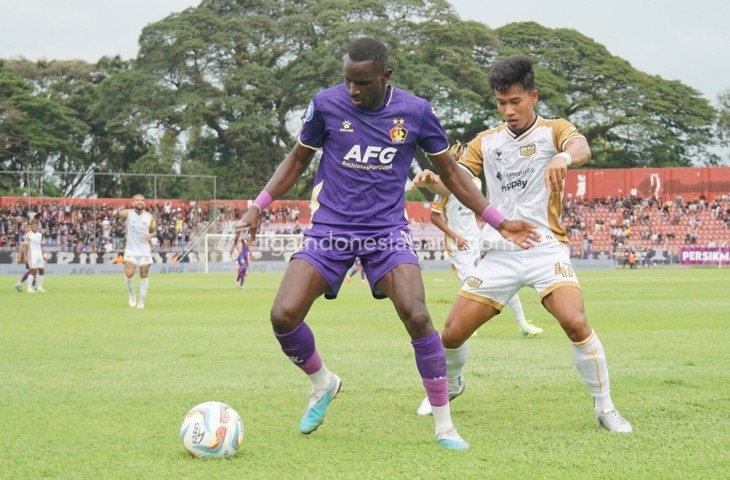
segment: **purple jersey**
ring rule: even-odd
[[[243,246],[240,253],[239,254],[237,260],[239,267],[245,268],[248,266],[249,262],[249,252],[248,247],[244,246]]]
[[[334,232],[365,233],[409,224],[405,214],[405,186],[417,146],[429,155],[445,152],[449,146],[445,133],[428,101],[388,85],[384,107],[374,111],[359,109],[353,103],[344,83],[319,92],[314,96],[306,112],[305,121],[299,136],[300,144],[313,149],[323,148],[323,153],[315,179],[312,197],[312,225]]]

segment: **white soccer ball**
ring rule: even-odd
[[[243,423],[237,411],[225,403],[214,401],[208,401],[195,406],[187,414],[182,424],[180,432],[180,438],[185,449],[191,456],[199,458],[220,458],[232,456],[237,452],[244,436]]]

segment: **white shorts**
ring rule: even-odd
[[[31,269],[40,269],[44,268],[45,260],[43,256],[42,252],[31,252],[28,256],[28,264]]]
[[[129,252],[125,252],[124,257],[124,263],[129,262],[134,264],[138,266],[143,266],[152,264],[153,262],[151,255],[147,255],[145,254],[141,255]]]
[[[450,260],[451,265],[461,283],[463,284],[467,278],[473,273],[480,259],[480,254],[473,250],[466,250],[462,251],[456,251],[451,255]]]
[[[524,286],[532,286],[542,299],[556,289],[565,286],[581,287],[570,260],[570,252],[568,246],[558,243],[548,245],[536,247],[528,250],[512,251],[489,250],[481,260],[476,268],[466,280],[459,293],[460,296],[490,305],[500,311],[509,300]]]

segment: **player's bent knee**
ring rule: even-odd
[[[275,303],[270,312],[270,320],[274,331],[281,334],[290,332],[296,328],[301,323],[303,319],[297,309],[289,308],[276,304]]]
[[[471,333],[467,334],[463,328],[460,328],[453,325],[446,325],[441,333],[442,343],[445,348],[453,349],[458,348],[466,341]]]

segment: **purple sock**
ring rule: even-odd
[[[415,352],[416,362],[425,389],[430,402],[432,406],[443,406],[448,404],[448,386],[446,376],[446,363],[443,348],[438,331],[434,331],[424,338],[413,340],[411,342]]]
[[[30,273],[30,271],[28,270],[21,276],[20,281],[21,284],[26,281]]]
[[[274,333],[281,346],[282,350],[290,360],[307,374],[312,374],[318,371],[322,368],[322,361],[315,347],[315,341],[313,333],[306,323],[303,322],[291,332],[284,334],[280,334]]]

